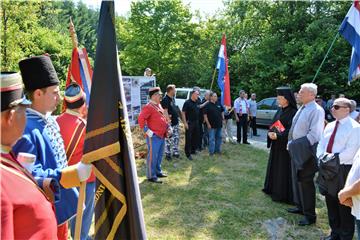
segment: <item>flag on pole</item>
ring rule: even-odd
[[[66,87],[72,83],[70,82],[75,82],[80,85],[82,89],[86,95],[86,102],[88,106],[89,104],[90,98],[91,84],[93,71],[89,61],[87,52],[85,48],[79,48],[78,45],[75,28],[70,18],[70,30],[73,46],[72,56],[70,64],[66,83]]]
[[[88,116],[83,159],[84,163],[92,163],[94,172],[97,179],[95,197],[95,239],[146,239],[145,227],[141,200],[135,162],[132,139],[131,135],[124,90],[116,43],[114,1],[102,1],[99,20],[97,46]]]
[[[344,19],[340,27],[339,31],[342,36],[351,44],[352,48],[352,52],[350,61],[349,76],[348,80],[350,85],[350,82],[360,77],[360,4],[359,0],[355,0]]]
[[[228,107],[231,107],[230,85],[230,81],[228,69],[228,59],[226,49],[226,37],[224,33],[223,35],[218,56],[217,65],[217,69],[219,70],[218,77],[218,85],[221,91],[221,104]]]

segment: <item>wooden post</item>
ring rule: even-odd
[[[75,234],[74,239],[76,240],[80,240],[81,231],[82,223],[83,210],[83,206],[85,202],[86,194],[86,181],[82,182],[81,182],[80,186],[78,202],[77,207],[76,221],[75,228]]]

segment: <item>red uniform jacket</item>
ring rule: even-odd
[[[9,154],[1,153],[0,171],[1,197],[1,239],[37,239],[41,240],[46,239],[57,239],[57,222],[52,204],[48,201],[47,197],[37,185],[35,179],[34,180],[30,174],[27,174],[20,164]]]
[[[138,120],[139,125],[142,130],[145,126],[155,133],[154,134],[161,138],[165,138],[167,133],[168,123],[163,111],[163,109],[160,104],[155,104],[151,102],[148,103],[148,104],[144,106],[139,115]],[[146,132],[146,127],[145,130]]]
[[[81,161],[83,154],[83,150],[86,131],[86,121],[78,115],[79,114],[68,109],[66,112],[57,117],[56,121],[57,121],[60,127],[60,132],[64,141],[65,148],[68,161],[68,165],[72,165],[76,164]],[[93,172],[87,182],[95,182],[95,176]]]

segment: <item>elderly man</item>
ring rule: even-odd
[[[26,106],[32,104],[23,98],[22,83],[20,74],[16,73],[1,73],[0,77],[1,87],[1,159],[0,164],[1,206],[1,239],[57,239],[57,230],[55,214],[52,208],[52,204],[49,200],[48,196],[40,189],[35,180],[28,171],[23,168],[11,152],[11,148],[22,135],[26,122]]]
[[[59,127],[55,119],[51,114],[56,108],[60,100],[59,89],[59,81],[55,70],[49,57],[47,56],[40,56],[21,60],[19,65],[25,88],[32,103],[31,108],[27,108],[27,124],[23,135],[13,148],[15,154],[22,152],[30,153],[36,156],[36,160],[32,174],[36,177],[53,178],[60,183],[60,201],[55,202],[55,207],[58,226],[58,239],[67,239],[68,232],[67,221],[74,217],[77,207],[78,191],[74,187],[79,186],[81,181],[87,180],[91,172],[91,165],[80,163],[73,166],[68,166],[63,140],[61,136]]]
[[[210,98],[211,92],[210,90],[206,90],[204,96],[204,98],[201,103],[206,105],[201,109],[201,115],[202,115],[204,119],[202,126],[203,131],[202,138],[202,148],[206,148],[209,144],[209,132],[207,126],[207,124],[205,120],[205,109],[209,102],[210,102]]]
[[[256,98],[256,94],[252,92],[251,97],[248,101],[249,106],[249,110],[250,126],[251,127],[253,131],[253,135],[256,136],[260,136],[257,133],[256,119],[257,105]]]
[[[164,149],[165,141],[169,127],[168,120],[164,113],[164,111],[160,104],[162,93],[159,87],[154,87],[149,89],[149,96],[150,100],[148,104],[144,106],[142,110],[139,115],[138,120],[140,128],[145,132],[148,149],[147,162],[146,167],[147,165],[146,175],[149,182],[156,183],[163,183],[157,178],[161,178],[168,177],[162,171],[161,166]]]
[[[355,120],[355,121],[360,122],[360,113],[356,110],[357,104],[358,103],[354,100],[350,100],[351,104],[350,117]]]
[[[248,119],[249,113],[249,105],[246,98],[245,97],[245,93],[244,89],[239,91],[239,96],[234,102],[234,106],[235,114],[237,125],[237,142],[240,143],[241,141],[241,130],[243,135],[242,140],[243,138],[243,144],[250,144],[247,140]]]
[[[296,208],[288,209],[289,212],[303,214],[304,218],[298,222],[300,226],[310,225],[316,222],[315,203],[315,193],[314,176],[317,171],[316,152],[317,145],[321,138],[324,127],[324,119],[325,115],[322,107],[316,104],[315,100],[317,93],[317,86],[312,83],[306,83],[301,86],[298,96],[303,105],[297,112],[293,119],[291,129],[290,127],[288,138],[288,147],[291,158],[293,184],[294,198],[294,203],[296,204]]]
[[[329,224],[331,229],[331,235],[325,239],[347,239],[352,240],[354,233],[354,219],[351,213],[351,208],[340,204],[338,198],[338,192],[345,186],[345,181],[353,163],[354,158],[357,151],[360,147],[360,125],[349,116],[350,112],[351,104],[349,100],[345,98],[337,98],[332,105],[332,113],[336,121],[329,123],[325,128],[323,136],[320,141],[317,150],[317,155],[319,159],[326,157],[335,157],[334,161],[339,161],[339,168],[338,173],[325,184],[334,186],[337,185],[335,191],[331,191],[329,190],[324,192],[328,213]],[[322,169],[320,168],[319,173],[321,177]],[[334,184],[334,179],[338,183]]]

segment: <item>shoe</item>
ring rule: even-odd
[[[165,178],[168,176],[166,174],[162,173],[156,175],[158,176],[156,177],[161,178]]]
[[[287,209],[287,212],[295,214],[303,214],[302,210],[297,207],[293,207],[295,208],[291,208]]]
[[[171,161],[172,159],[170,155],[166,155],[165,159],[166,157],[166,160]]]
[[[250,144],[249,142],[243,142],[243,144],[251,145]]]
[[[162,181],[156,178],[151,178],[153,179],[148,179],[149,182],[161,184],[164,183]]]
[[[190,155],[188,156],[187,157],[188,160],[193,160],[192,156]]]
[[[297,223],[299,224],[297,225],[302,226],[306,226],[314,224],[316,222],[316,218],[310,219],[306,217],[305,217]]]
[[[178,158],[180,158],[180,155],[178,154],[174,154],[173,157]]]
[[[340,238],[332,235],[328,235],[330,236],[327,236],[321,239],[324,240],[340,240]]]

